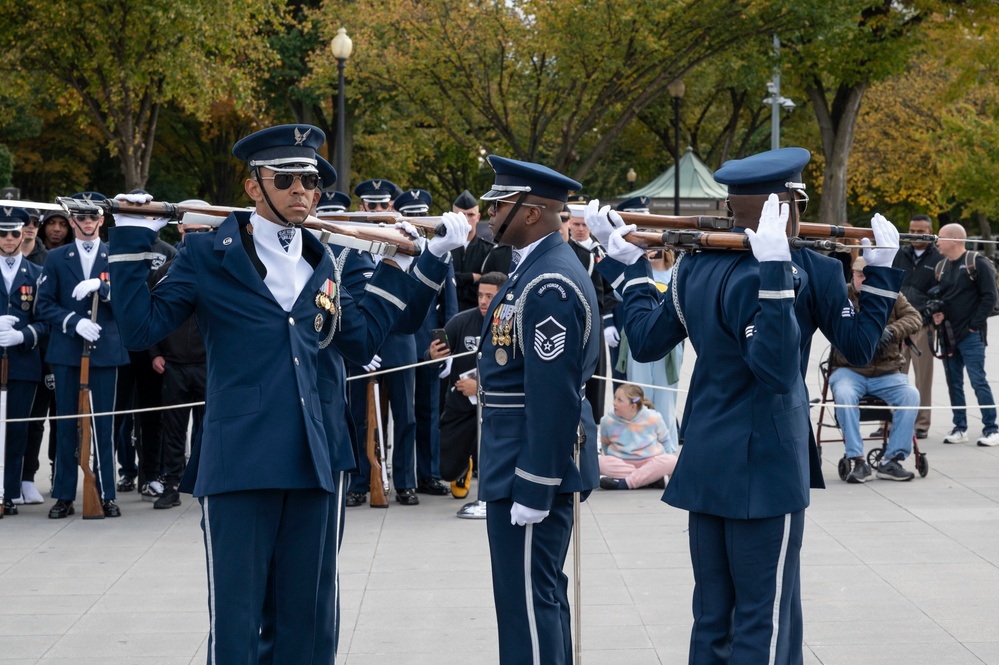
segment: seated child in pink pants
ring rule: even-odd
[[[677,459],[675,455],[667,453],[667,449],[676,449],[675,443],[670,441],[669,432],[661,414],[657,412],[640,387],[630,384],[622,384],[615,393],[612,412],[601,419],[600,427],[603,452],[599,459],[599,468],[602,476],[600,484],[603,489],[635,489],[647,486],[664,489],[664,477],[672,475]]]

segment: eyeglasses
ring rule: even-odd
[[[20,238],[22,234],[21,230],[0,230],[0,238],[6,238],[9,236],[15,239]]]
[[[95,222],[101,219],[101,214],[75,213],[72,216],[74,221],[79,222],[93,221]]]
[[[320,175],[312,173],[278,173],[273,176],[260,176],[264,180],[273,180],[275,188],[279,190],[286,190],[291,187],[296,179],[299,179],[304,189],[309,190],[314,190],[318,185],[320,181]]]
[[[40,225],[40,220],[37,218],[30,218],[28,222],[25,225],[25,226],[38,228]]]

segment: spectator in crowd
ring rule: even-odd
[[[164,407],[204,401],[207,376],[206,349],[193,314],[182,325],[148,350],[153,371],[162,377],[162,402]],[[154,509],[167,509],[181,505],[179,485],[185,471],[189,418],[192,419],[191,440],[196,440],[204,418],[205,406],[182,408],[167,408],[163,410],[160,431],[160,461],[156,464],[163,472],[161,495],[154,500]],[[204,233],[214,231],[213,227],[196,224],[180,224],[181,234],[180,246],[182,247],[187,233]],[[170,258],[151,273],[148,282],[151,290],[165,275],[174,259]],[[188,205],[196,204],[208,206],[207,202],[195,200],[181,202]]]
[[[440,423],[441,448],[440,463],[441,477],[451,483],[451,495],[461,500],[468,495],[474,465],[477,461],[478,425],[476,417],[476,396],[478,388],[475,355],[454,358],[447,380],[444,408]],[[433,359],[478,350],[483,324],[491,303],[499,289],[508,279],[505,273],[494,271],[480,276],[478,283],[478,306],[474,309],[463,311],[449,320],[445,326],[448,342],[448,349],[436,342],[432,345],[430,354]]]
[[[928,299],[928,291],[935,285],[934,268],[943,257],[933,242],[912,242],[901,247],[894,258],[893,267],[905,270],[905,275],[901,291],[916,310],[922,314]],[[934,345],[933,325],[928,320],[911,338],[919,354],[906,347],[903,351],[905,359],[903,373],[908,374],[910,363],[915,373],[915,386],[920,396],[920,408],[915,425],[915,436],[919,439],[926,439],[931,423],[932,388],[934,357],[932,350]],[[915,215],[911,218],[908,231],[914,234],[933,234],[932,220],[926,215]]]
[[[50,251],[56,248],[67,244],[73,241],[74,235],[68,219],[65,214],[59,211],[49,211],[42,218],[41,223],[42,235],[41,239],[46,249]]]
[[[626,369],[628,381],[638,384],[661,386],[650,390],[649,396],[666,423],[673,446],[679,442],[676,414],[680,369],[682,363],[684,346],[682,342],[674,347],[666,356],[655,361],[644,363],[636,361],[630,351],[627,336],[622,335],[622,345],[626,351]],[[664,294],[668,292],[674,260],[674,254],[671,250],[657,249],[646,252],[658,290]]]
[[[469,235],[467,246],[453,251],[452,255],[458,300],[458,310],[463,311],[476,308],[478,279],[480,279],[485,261],[496,245],[476,235],[476,227],[481,217],[478,202],[468,190],[464,190],[452,203],[452,211],[465,215],[472,229]]]
[[[914,477],[913,473],[904,469],[901,463],[911,454],[916,412],[912,407],[919,405],[919,393],[908,381],[907,375],[903,372],[904,364],[903,341],[922,327],[922,317],[903,295],[899,293],[871,363],[862,367],[853,367],[834,347],[829,364],[829,382],[835,402],[848,408],[836,408],[836,416],[844,437],[847,457],[852,461],[852,468],[845,481],[851,483],[864,483],[872,477],[872,471],[864,455],[863,441],[860,432],[859,411],[855,407],[863,395],[872,395],[885,401],[889,406],[906,408],[894,410],[887,448],[877,469],[877,478],[906,482]],[[865,280],[864,270],[866,262],[861,256],[854,263],[851,283],[848,288],[848,295],[855,308],[859,308],[860,289]]]
[[[631,384],[624,384],[615,391],[612,412],[603,417],[600,424],[602,452],[599,462],[602,488],[610,490],[619,489],[638,489],[644,487],[665,488],[664,478],[672,474],[677,461],[675,440],[670,438],[669,431],[661,414],[654,410],[654,405],[646,398],[641,387]]]
[[[978,446],[999,446],[999,425],[997,427],[995,401],[987,379],[984,365],[987,327],[987,319],[996,303],[997,293],[994,268],[986,258],[976,253],[969,255],[965,249],[966,231],[960,224],[949,224],[940,229],[938,240],[939,251],[944,257],[935,271],[938,276],[940,309],[931,315],[939,336],[943,327],[948,339],[953,335],[953,344],[947,343],[950,355],[943,360],[953,414],[953,430],[943,441],[950,444],[967,442],[967,415],[964,387],[965,368],[982,412],[983,434],[977,441]]]

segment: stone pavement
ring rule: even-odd
[[[930,438],[922,443],[930,465],[929,475],[906,484],[874,480],[858,487],[840,482],[835,471],[842,444],[826,444],[824,464],[828,490],[815,492],[806,519],[802,564],[805,664],[999,665],[999,448],[941,444],[950,427],[948,410],[935,412]],[[78,516],[58,521],[45,518],[51,504],[23,507],[21,515],[0,520],[0,664],[184,665],[205,663],[207,626],[204,557],[197,504],[185,495],[181,507],[159,512],[130,493],[121,498],[123,518],[84,523]],[[497,663],[497,647],[484,522],[457,520],[453,513],[462,503],[449,497],[422,497],[420,507],[350,508],[341,559],[343,615],[340,663],[351,665],[470,663]],[[598,490],[582,508],[582,585],[583,659],[587,664],[685,664],[690,627],[692,578],[687,547],[685,514],[660,503],[658,491],[610,492]],[[993,331],[987,369],[994,381],[999,375],[999,333]],[[939,365],[933,401],[940,406],[949,404]],[[980,434],[980,416],[972,409],[969,419],[973,440]],[[813,366],[828,344],[818,335],[813,346]],[[816,394],[816,371],[809,373],[809,389]],[[693,364],[691,352],[683,366],[688,374]]]

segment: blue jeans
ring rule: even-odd
[[[834,370],[829,380],[835,402],[844,405],[857,405],[861,396],[872,395],[884,400],[889,406],[919,407],[920,403],[919,391],[909,384],[907,374],[894,373],[876,377],[866,377],[848,368],[842,367]],[[900,453],[904,460],[911,452],[916,418],[918,413],[917,409],[899,409],[894,411],[885,460],[890,460]],[[844,436],[847,457],[862,457],[865,453],[860,431],[860,409],[836,407],[836,417]]]
[[[959,407],[966,406],[964,387],[964,370],[967,369],[968,377],[973,388],[979,405],[995,405],[993,395],[987,380],[984,366],[985,356],[985,344],[981,332],[973,332],[958,343],[951,358],[944,359],[944,364],[950,399],[953,410],[953,422],[955,429],[967,431],[967,410]],[[999,430],[996,424],[996,408],[982,408],[983,433],[986,435]]]

